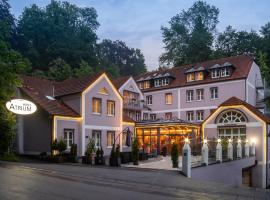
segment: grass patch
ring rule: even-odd
[[[5,161],[18,162],[19,161],[18,157],[13,154],[3,154],[5,155],[0,155],[0,160]]]

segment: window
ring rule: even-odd
[[[152,105],[152,95],[148,95],[150,96],[146,96],[146,101],[147,105]]]
[[[114,116],[115,114],[115,101],[107,100],[107,115],[110,116]]]
[[[66,143],[67,149],[71,148],[71,146],[74,142],[74,129],[64,129],[64,142]]]
[[[186,95],[187,99],[186,97],[187,102],[189,102],[193,101],[193,90],[187,90],[186,94],[187,96]]]
[[[203,121],[204,119],[204,111],[200,110],[201,111],[197,111],[197,121]]]
[[[92,112],[97,114],[101,114],[101,102],[102,102],[100,98],[95,98],[95,96],[92,100]]]
[[[155,120],[156,118],[156,114],[150,114],[150,118],[151,120]]]
[[[236,138],[238,139],[240,138],[244,139],[246,136],[246,128],[244,127],[219,127],[218,130],[218,137]]]
[[[196,91],[197,101],[200,101],[204,99],[204,90],[202,89],[197,89]]]
[[[143,86],[143,82],[139,82],[138,84],[140,89],[144,89]]]
[[[213,69],[211,73],[212,74],[212,78],[219,78],[220,76],[220,70],[218,69]]]
[[[140,121],[141,119],[141,113],[140,112],[136,112],[136,116],[135,114],[136,118],[136,121]]]
[[[159,87],[161,85],[161,81],[158,79],[157,78],[154,82],[154,86],[157,87]]]
[[[168,120],[172,119],[172,113],[170,111],[169,113],[165,113],[165,119]]]
[[[149,81],[145,81],[143,85],[143,88],[146,89],[150,88],[150,82]]]
[[[245,116],[240,112],[235,110],[230,110],[225,112],[221,115],[221,116],[218,121],[219,124],[230,124],[243,123],[247,121]]]
[[[172,93],[166,93],[165,96],[165,104],[172,104],[173,96],[172,98]]]
[[[114,143],[115,133],[114,131],[107,131],[107,145],[108,147],[112,147]]]
[[[168,78],[164,78],[164,85],[168,85],[169,83],[169,79]]]
[[[126,131],[122,133],[122,146],[129,147],[130,145],[130,137]]]
[[[210,88],[211,99],[218,99],[218,88],[216,87],[212,87],[214,88]]]
[[[228,68],[222,68],[221,71],[221,77],[226,77],[230,75],[229,70]]]
[[[187,74],[187,82],[190,82],[195,80],[194,73],[191,73]]]
[[[109,94],[108,90],[104,87],[100,89],[99,92],[101,94],[105,95],[109,95]]]
[[[93,139],[95,143],[95,147],[98,148],[102,147],[101,146],[101,131],[97,130],[93,130],[92,133],[92,139]]]
[[[187,121],[191,121],[190,122],[194,121],[194,112],[192,111],[188,111],[187,114]]]
[[[203,72],[201,70],[200,72],[196,72],[195,76],[196,74],[196,80],[203,80]]]
[[[143,113],[143,120],[148,120],[148,113]]]

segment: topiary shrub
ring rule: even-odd
[[[173,144],[171,152],[171,156],[172,164],[173,168],[177,168],[178,167],[179,159],[179,154],[178,149],[176,144]]]
[[[85,164],[91,164],[92,166],[93,162],[93,157],[95,153],[95,143],[94,139],[90,138],[87,147],[85,154],[86,155],[85,160]]]
[[[77,144],[72,144],[71,146],[70,153],[71,161],[75,163],[78,162],[77,151]]]
[[[134,138],[132,145],[132,157],[133,163],[134,165],[138,165],[139,156],[139,152],[138,139],[136,138]]]

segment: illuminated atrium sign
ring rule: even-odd
[[[33,113],[37,110],[37,106],[33,103],[30,101],[22,99],[15,99],[8,101],[6,104],[6,108],[10,111],[16,114],[23,115],[28,115]]]

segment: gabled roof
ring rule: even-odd
[[[236,97],[232,97],[230,98],[221,104],[220,105],[219,107],[234,106],[243,106],[245,107],[253,113],[262,120],[266,122],[266,123],[270,123],[270,119],[269,117],[265,115],[257,109],[252,105]],[[209,118],[214,112],[208,117]]]
[[[61,82],[56,82],[55,85],[55,96],[62,96],[71,94],[80,93],[82,92],[90,85],[101,76],[104,72],[100,72],[93,75],[88,75],[77,78],[70,78],[65,80]]]
[[[113,79],[112,78],[112,82],[117,89],[118,89],[132,76],[124,76],[126,77],[121,77]]]
[[[224,81],[232,80],[243,79],[247,78],[253,62],[253,58],[247,55],[241,55],[239,56],[235,56],[208,61],[192,64],[187,65],[179,67],[174,67],[170,69],[163,70],[162,73],[168,73],[172,75],[172,76],[176,78],[172,80],[169,85],[158,87],[154,87],[147,89],[141,90],[144,92],[171,88],[182,87],[193,85],[203,84]],[[186,76],[185,72],[193,68],[196,69],[202,66],[203,67],[207,70],[211,70],[211,67],[216,66],[225,66],[232,65],[234,68],[232,75],[228,77],[222,77],[214,79],[212,79],[209,75],[204,77],[206,78],[205,79],[200,81],[186,82]],[[154,71],[152,72],[145,73],[141,75],[140,75],[135,78],[136,81],[140,80],[140,81],[147,77],[160,73],[161,72]]]
[[[21,77],[23,81],[23,85],[21,88],[24,93],[30,97],[33,101],[50,114],[53,115],[65,116],[74,117],[80,117],[80,115],[72,109],[65,104],[60,102],[56,100],[51,100],[45,96],[52,96],[53,92],[53,86],[55,82],[44,79],[38,78],[39,77],[25,76],[21,76]]]

